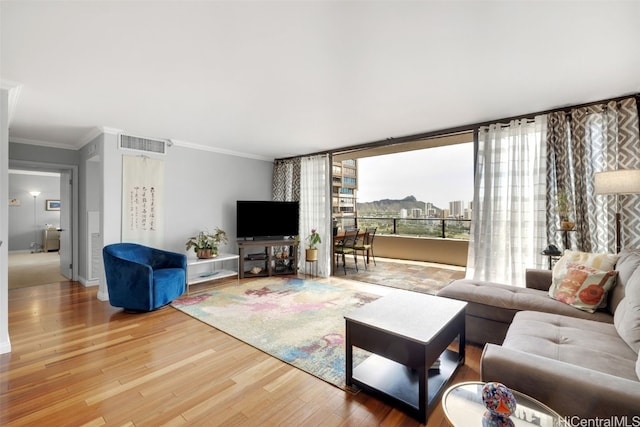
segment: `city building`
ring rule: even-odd
[[[356,226],[356,208],[358,183],[357,174],[357,160],[349,159],[350,160],[334,161],[332,167],[332,200],[333,226],[341,230],[354,227]]]
[[[438,208],[430,202],[425,203],[425,216],[428,218],[436,218],[441,216],[441,214],[442,210]]]
[[[460,218],[464,217],[465,212],[464,207],[464,202],[459,200],[460,201],[450,201],[449,204],[449,208],[450,216],[456,218]]]

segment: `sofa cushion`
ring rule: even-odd
[[[516,311],[529,310],[553,313],[610,323],[614,320],[608,312],[598,311],[591,313],[577,309],[573,307],[550,298],[546,291],[537,290],[490,282],[485,282],[466,279],[460,279],[451,283],[439,291],[437,295],[466,301],[470,303],[466,309],[466,315],[510,323]]]
[[[637,268],[628,280],[625,289],[625,296],[618,305],[614,314],[614,324],[621,338],[637,353],[640,351],[640,268]]]
[[[610,289],[615,285],[616,271],[612,270],[609,271],[601,270],[588,266],[571,262],[564,263],[564,269],[554,274],[552,285],[549,290],[549,294],[552,298],[580,309],[593,313],[596,309],[606,307],[607,303],[607,296]]]
[[[509,348],[601,372],[623,378],[638,381],[636,370],[637,355],[619,336],[614,325],[582,319],[578,319],[554,314],[528,311],[524,311],[516,314],[502,345]]]
[[[621,252],[615,268],[618,272],[617,282],[616,285],[610,293],[608,308],[613,315],[618,305],[625,295],[625,289],[627,285],[640,287],[639,279],[640,281],[640,276],[633,274],[640,269],[640,250],[636,249],[623,249]]]

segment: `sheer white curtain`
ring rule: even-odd
[[[304,250],[307,246],[306,238],[310,233],[312,229],[316,229],[321,236],[322,242],[318,247],[317,274],[321,277],[328,277],[330,273],[332,241],[331,220],[331,196],[330,192],[331,172],[329,161],[329,155],[319,155],[310,157],[302,157],[301,162],[300,193],[300,225],[301,253],[299,265],[301,271],[306,272],[311,266],[305,261]]]
[[[476,161],[473,213],[467,270],[467,278],[524,286],[525,268],[543,268],[546,262],[540,252],[546,247],[546,161],[546,116],[537,116],[534,121],[514,120],[507,125],[497,124],[481,128],[478,134],[478,150]]]

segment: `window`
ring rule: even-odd
[[[357,186],[353,194],[356,200],[355,212],[358,228],[377,227],[380,234],[391,233],[426,237],[469,238],[471,212],[473,196],[474,148],[472,132],[458,135],[408,143],[393,147],[378,147],[337,156],[342,165],[343,185],[355,185],[356,178],[347,177],[347,171],[352,171],[357,178]],[[344,167],[348,160],[355,165],[354,169]],[[337,226],[341,227],[340,218],[334,218]],[[341,188],[339,193],[344,194],[348,188]],[[346,161],[344,156],[354,156]]]
[[[343,179],[343,183],[346,185],[350,185],[355,186],[356,184],[356,180],[355,178],[345,177]]]

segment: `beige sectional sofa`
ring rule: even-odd
[[[481,361],[481,376],[483,381],[497,381],[546,403],[560,413],[575,420],[626,416],[629,423],[635,420],[640,425],[640,284],[640,250],[623,250],[616,264],[617,283],[609,293],[607,307],[590,314],[549,297],[548,289],[551,284],[551,271],[536,270],[527,272],[527,289],[501,284],[463,280],[454,282],[440,291],[438,295],[467,301],[467,340],[484,345]]]

